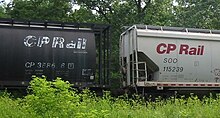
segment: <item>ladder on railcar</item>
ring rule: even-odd
[[[135,62],[134,65],[135,65],[133,71],[134,71],[133,74],[134,72],[134,77],[136,80],[136,82],[142,81],[146,81],[147,79],[147,71],[146,62]]]

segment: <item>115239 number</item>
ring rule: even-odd
[[[170,66],[166,66],[168,67],[164,67],[163,70],[165,72],[183,72],[184,68],[182,67],[178,67]]]

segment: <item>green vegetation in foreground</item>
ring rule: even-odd
[[[220,97],[214,98],[205,98],[202,100],[200,100],[196,97],[181,99],[172,98],[168,100],[164,101],[159,99],[154,102],[144,102],[141,98],[135,97],[138,99],[130,99],[125,96],[117,98],[112,98],[107,91],[103,97],[98,97],[93,93],[86,90],[80,93],[70,87],[72,86],[67,82],[65,82],[58,78],[54,81],[46,81],[46,78],[36,78],[32,80],[29,89],[29,94],[23,98],[15,99],[12,98],[7,95],[3,95],[0,99],[0,117],[3,118],[32,118],[50,118],[54,117],[59,118],[72,118],[70,117],[79,118],[219,118],[220,116],[219,107],[220,109]]]

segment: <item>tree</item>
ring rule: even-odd
[[[7,13],[13,18],[21,19],[44,20],[50,20],[63,21],[68,17],[68,13],[70,13],[72,9],[71,0],[32,0],[13,0],[12,4],[8,5],[7,9]]]
[[[109,18],[109,14],[112,15],[116,13],[114,12],[118,11],[117,9],[121,7],[125,8],[124,10],[129,10],[127,9],[128,7],[130,12],[131,11],[136,14],[130,14],[137,16],[136,19],[137,20],[139,21],[145,17],[146,11],[148,7],[151,3],[154,0],[89,0],[91,1],[85,0],[77,0],[76,2],[81,5],[84,6],[88,7],[86,8],[88,9],[96,11],[99,15],[103,17],[106,22],[110,24],[112,23],[112,20],[110,16]],[[131,12],[126,13],[127,14]],[[118,7],[119,5],[120,7]]]
[[[4,9],[1,5],[0,8],[0,18],[4,17],[5,13],[4,14]]]
[[[144,18],[144,23],[150,25],[168,26],[172,26],[175,21],[174,22],[175,17],[173,13],[173,0],[158,0],[153,2],[151,3],[153,4],[149,5],[148,11],[145,12],[147,12]]]
[[[0,0],[0,18],[4,18],[8,16],[6,14],[5,11],[5,7],[6,5],[5,0]]]
[[[180,0],[176,1],[178,5],[175,6],[174,11],[176,18],[175,24],[176,26],[187,27],[201,28],[216,29],[220,29],[220,20],[219,22],[220,16],[220,0]]]
[[[97,16],[92,13],[93,12],[83,7],[80,7],[80,9],[76,9],[72,11],[74,12],[71,12],[68,18],[68,21],[75,22],[79,22],[83,23],[81,22],[88,23],[94,23],[98,21],[97,18]]]

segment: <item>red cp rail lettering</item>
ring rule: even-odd
[[[159,54],[166,54],[164,53],[169,54],[170,54],[170,52],[175,50],[176,49],[176,45],[174,44],[168,44],[162,43],[158,45],[156,49]]]

